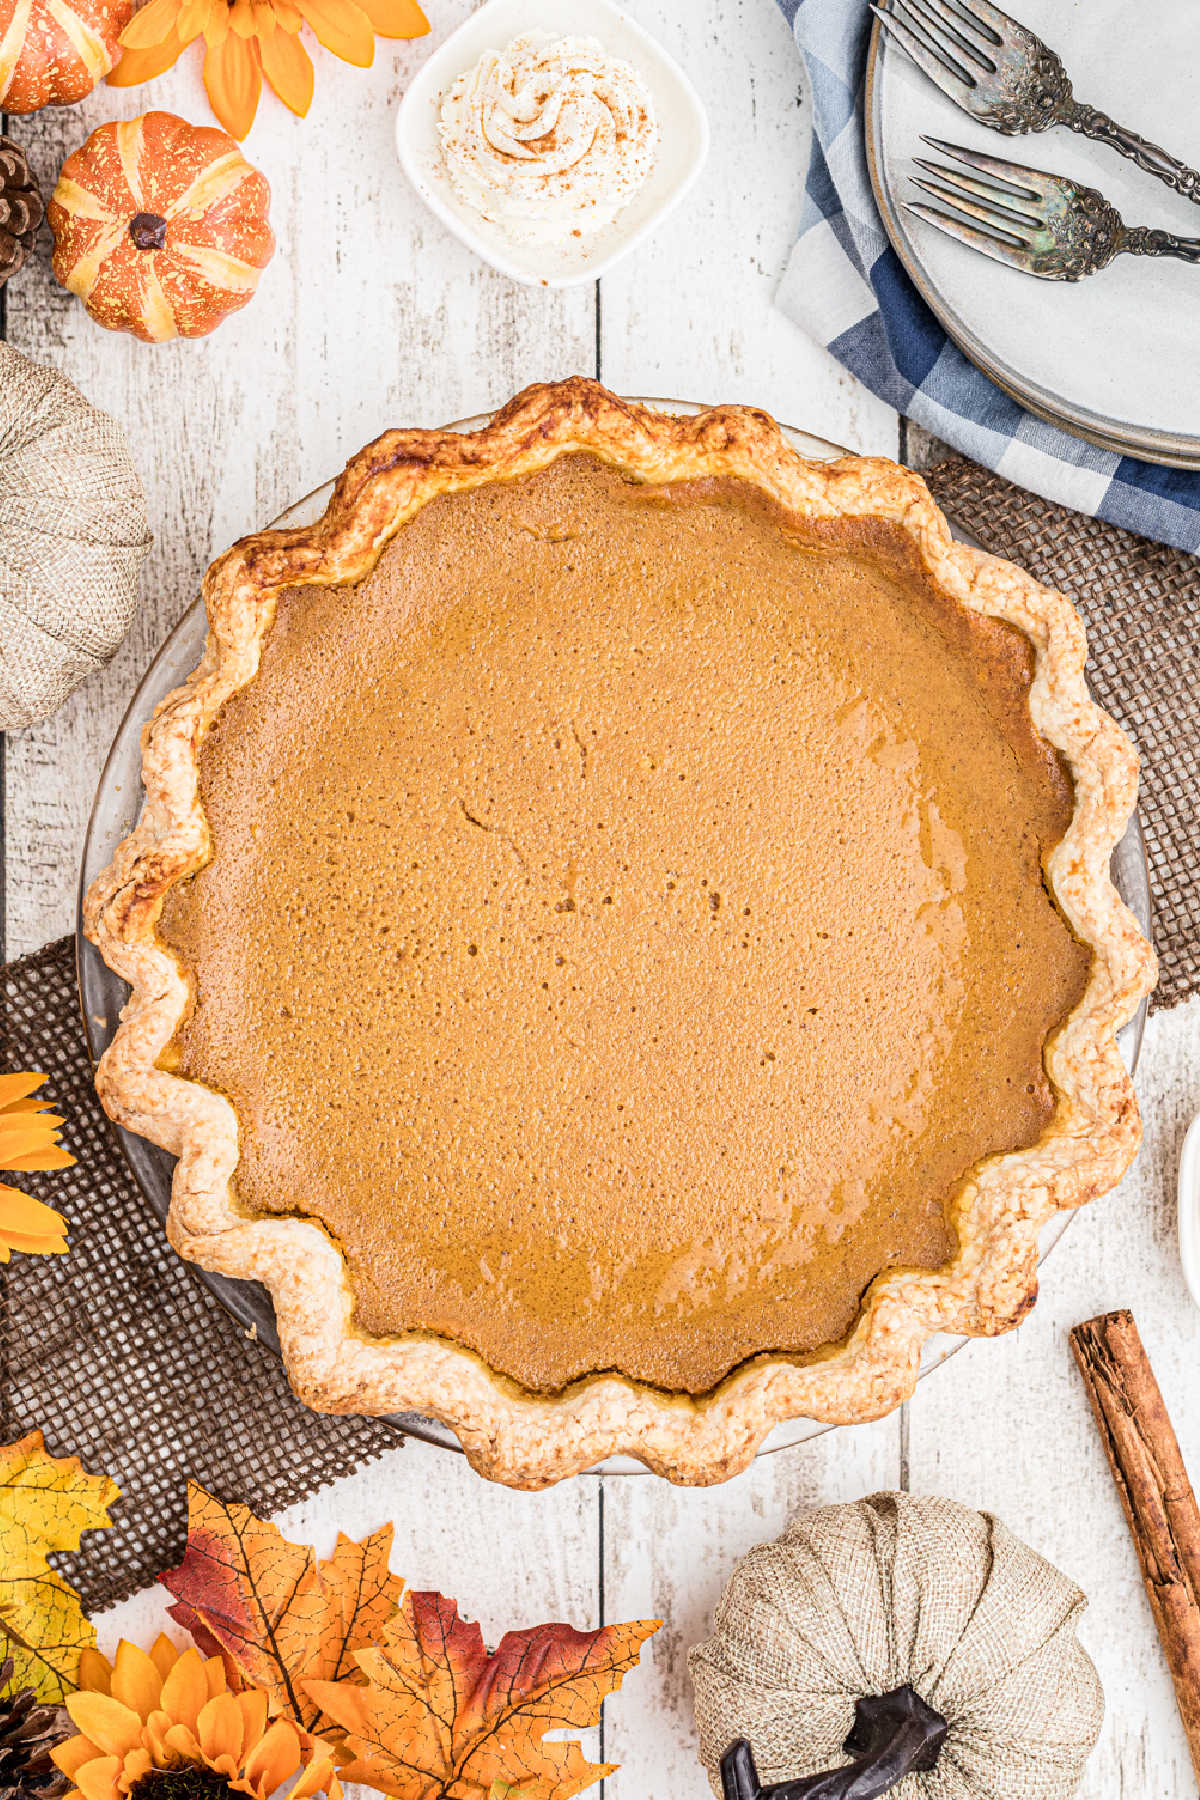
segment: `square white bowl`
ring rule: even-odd
[[[707,119],[699,95],[680,67],[642,27],[608,0],[486,0],[426,61],[410,84],[397,112],[396,137],[400,162],[416,190],[447,227],[491,265],[519,282],[559,288],[596,279],[645,237],[683,197],[698,176],[706,158],[709,139]],[[537,30],[599,38],[607,50],[633,64],[647,84],[657,113],[661,140],[652,173],[613,223],[590,239],[535,245],[516,244],[459,200],[445,171],[437,128],[439,106],[443,93],[487,51],[503,49],[516,35]]]

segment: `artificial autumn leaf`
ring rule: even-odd
[[[160,1578],[177,1599],[170,1615],[191,1632],[204,1653],[221,1652],[231,1675],[239,1675],[269,1693],[273,1711],[285,1713],[307,1730],[323,1736],[330,1730],[319,1705],[305,1690],[301,1677],[315,1677],[332,1682],[357,1676],[354,1653],[376,1642],[398,1605],[404,1583],[387,1568],[393,1534],[390,1524],[357,1544],[340,1535],[331,1558],[319,1564],[311,1547],[290,1543],[273,1524],[259,1520],[246,1505],[219,1501],[195,1482],[189,1483],[189,1533],[182,1562]]]
[[[403,1800],[496,1800],[509,1794],[522,1800],[566,1800],[610,1772],[615,1765],[590,1764],[577,1741],[546,1741],[547,1731],[597,1724],[603,1700],[638,1662],[642,1644],[659,1628],[660,1620],[616,1625],[585,1633],[559,1623],[506,1634],[493,1654],[486,1651],[478,1625],[459,1618],[456,1603],[437,1594],[410,1592],[383,1634],[382,1648],[358,1651],[355,1659],[367,1683],[306,1681],[309,1694],[342,1729],[354,1761],[342,1769],[343,1781],[367,1783]]]
[[[111,1478],[87,1474],[77,1458],[56,1459],[45,1453],[41,1431],[35,1431],[11,1446],[0,1448],[0,1648],[14,1660],[13,1690],[29,1687],[40,1699],[57,1704],[77,1683],[81,1652],[95,1642],[95,1631],[84,1617],[75,1591],[48,1564],[47,1553],[78,1550],[83,1530],[109,1527],[108,1509],[120,1492]]]
[[[36,1099],[36,1091],[47,1078],[43,1073],[19,1072],[0,1076],[0,1169],[16,1172],[41,1171],[71,1166],[75,1159],[58,1145],[58,1131],[64,1120],[46,1110],[47,1102]],[[65,1252],[67,1226],[61,1215],[19,1188],[0,1183],[0,1263],[6,1263],[14,1250],[32,1254],[56,1254]]]

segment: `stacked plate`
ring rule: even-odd
[[[1058,126],[1038,135],[1003,137],[970,119],[926,78],[876,24],[867,61],[866,140],[872,182],[886,231],[910,278],[954,342],[980,369],[1029,411],[1112,452],[1184,468],[1200,468],[1200,358],[1195,353],[1194,322],[1200,301],[1200,268],[1171,259],[1123,256],[1099,274],[1075,283],[1047,283],[1004,266],[939,233],[902,209],[904,199],[922,198],[911,187],[914,157],[932,154],[920,139],[926,134],[1067,176],[1099,189],[1128,223],[1163,227],[1180,235],[1200,236],[1200,209],[1107,148]],[[1003,4],[1062,56],[1078,98],[1101,108],[1195,168],[1200,166],[1200,108],[1196,107],[1195,0],[1090,0],[1085,8],[1055,0],[1003,0]]]

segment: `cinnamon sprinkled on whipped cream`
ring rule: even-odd
[[[610,54],[597,39],[538,32],[520,35],[500,51],[489,51],[443,95],[438,130],[448,176],[460,200],[515,242],[540,243],[571,237],[591,237],[611,224],[645,182],[655,163],[659,135],[652,100],[644,81],[631,64]]]

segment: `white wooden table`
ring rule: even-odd
[[[774,0],[624,0],[686,66],[709,107],[714,149],[702,182],[662,230],[599,285],[557,294],[520,288],[478,264],[407,190],[391,149],[395,102],[423,55],[470,10],[470,0],[427,0],[434,36],[411,46],[380,43],[372,71],[352,70],[319,51],[315,103],[303,122],[266,95],[245,149],[270,177],[279,250],[252,305],[205,341],[154,347],[101,331],[51,278],[44,253],[7,290],[7,335],[16,348],[62,369],[125,424],[147,489],[156,544],[146,569],[141,614],[118,658],[47,724],[9,738],[4,776],[8,954],[19,954],[73,927],[76,869],[97,772],[130,693],[157,644],[191,601],[210,556],[321,482],[389,423],[439,423],[494,406],[529,380],[585,371],[626,392],[750,402],[861,451],[898,453],[898,421],[774,311],[770,301],[797,223],[808,135],[800,65]],[[452,1594],[493,1640],[503,1629],[562,1616],[579,1626],[656,1615],[667,1623],[606,1715],[603,1753],[622,1767],[610,1784],[621,1800],[699,1800],[708,1790],[695,1754],[686,1648],[706,1633],[713,1604],[736,1557],[778,1532],[797,1504],[851,1499],[881,1487],[941,1493],[991,1510],[1068,1571],[1092,1597],[1083,1633],[1105,1681],[1109,1716],[1082,1790],[1089,1800],[1147,1800],[1195,1793],[1186,1747],[1118,1503],[1066,1344],[1072,1323],[1120,1304],[1134,1307],[1192,1468],[1200,1478],[1200,1320],[1182,1284],[1174,1249],[1173,1176],[1183,1129],[1200,1102],[1200,998],[1150,1023],[1139,1077],[1147,1148],[1123,1188],[1079,1217],[1046,1266],[1040,1306],[1017,1334],[964,1349],[896,1416],[771,1455],[719,1490],[677,1490],[652,1476],[583,1476],[536,1497],[486,1485],[454,1454],[413,1442],[285,1515],[283,1528],[328,1550],[338,1527],[352,1534],[394,1520],[397,1568],[414,1584]],[[62,158],[100,121],[160,105],[208,123],[196,51],[144,90],[103,90],[84,105],[13,123],[49,193]],[[102,1643],[159,1628],[162,1594],[138,1596],[102,1621]]]

